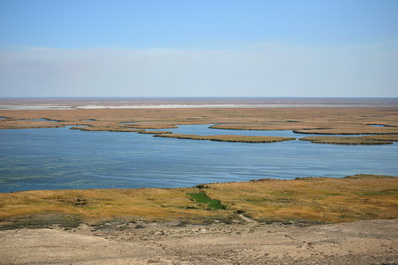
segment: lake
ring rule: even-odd
[[[152,187],[161,188],[188,187],[204,183],[236,181],[243,181],[264,178],[292,179],[298,177],[341,177],[360,173],[373,174],[398,175],[398,144],[361,146],[318,144],[298,140],[276,143],[235,143],[161,138],[150,135],[127,132],[90,132],[60,128],[40,129],[0,130],[0,192],[7,192],[44,189],[48,190],[61,189],[114,188],[141,188]],[[186,125],[173,130],[176,133],[205,135],[228,134],[303,137],[308,135],[295,134],[291,131],[250,131],[209,129],[207,125]]]

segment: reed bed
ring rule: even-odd
[[[376,138],[377,139],[370,137],[349,137],[329,136],[314,136],[310,137],[306,137],[300,138],[300,140],[305,141],[309,141],[312,143],[328,144],[349,145],[376,145],[391,144],[394,142],[390,141],[389,141],[387,137],[385,139],[381,140]]]
[[[295,133],[305,134],[336,135],[361,135],[365,134],[374,135],[381,135],[398,134],[398,127],[375,127],[367,126],[363,125],[365,126],[355,126],[339,128],[330,128],[312,129],[308,129],[294,130]]]
[[[142,129],[124,128],[119,128],[110,126],[108,127],[104,126],[106,127],[94,126],[96,127],[73,127],[70,129],[85,131],[100,131],[119,132],[136,132],[140,133],[144,131]]]
[[[398,135],[398,109],[376,108],[247,108],[224,108],[220,109],[202,108],[198,109],[87,109],[57,110],[32,110],[28,111],[16,110],[0,110],[0,116],[8,119],[0,119],[0,129],[44,128],[48,128],[78,125],[90,126],[80,130],[95,131],[123,131],[132,132],[136,130],[166,129],[175,128],[179,125],[196,124],[213,124],[212,128],[236,130],[293,130],[297,133],[304,134],[352,135],[363,134],[386,136],[382,138],[371,138],[375,140],[397,141],[394,135]],[[40,121],[32,121],[29,119],[43,119],[43,118],[60,122]]]
[[[196,135],[176,134],[158,134],[154,137],[175,138],[179,139],[202,140],[216,141],[225,142],[229,142],[252,143],[268,143],[294,140],[297,138],[287,137],[282,137],[260,136],[253,136],[231,135],[218,135],[202,136]]]
[[[358,175],[354,177],[341,179],[327,178],[309,178],[294,180],[278,180],[266,179],[261,181],[211,184],[204,188],[209,197],[219,200],[230,209],[242,212],[246,215],[257,220],[267,222],[282,221],[336,223],[378,218],[398,218],[398,178],[384,177],[369,175]]]
[[[367,175],[357,175],[347,178],[340,179],[330,178],[303,178],[292,180],[263,179],[254,181],[206,184],[191,188],[165,189],[124,189],[39,191],[29,191],[10,193],[0,193],[0,227],[7,228],[22,226],[44,220],[51,220],[46,224],[68,222],[75,220],[86,223],[93,224],[110,220],[159,222],[175,220],[196,223],[208,223],[216,220],[224,222],[239,219],[238,213],[262,222],[325,223],[334,223],[383,218],[398,218],[398,177]],[[217,206],[202,206],[216,202]]]

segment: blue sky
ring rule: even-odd
[[[184,0],[99,0],[61,1],[39,0],[0,0],[0,97],[107,96],[248,96],[277,97],[281,96],[308,97],[398,97],[398,1],[380,0],[286,1]]]

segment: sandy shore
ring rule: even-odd
[[[35,229],[9,230],[0,232],[0,264],[390,264],[398,264],[398,219],[390,220],[375,220],[350,223],[301,227],[289,225],[270,225],[247,221],[243,224],[216,224],[203,226],[168,224],[147,224],[131,223],[120,227],[110,224],[97,228],[84,225],[75,230],[65,231],[59,228],[49,229]]]

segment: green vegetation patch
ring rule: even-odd
[[[225,210],[226,208],[225,206],[221,205],[220,201],[209,198],[204,192],[201,192],[197,193],[187,193],[187,195],[193,199],[197,204],[202,204],[207,205],[207,208],[213,210]]]

